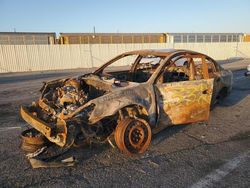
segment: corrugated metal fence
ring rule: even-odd
[[[144,43],[145,44],[92,44],[70,45],[0,45],[0,73],[11,72],[37,71],[69,69],[98,67],[99,66],[111,58],[123,52],[141,49],[162,49],[166,48],[187,49],[201,52],[207,54],[215,59],[226,59],[236,57],[250,58],[250,43],[180,43],[176,44],[164,43],[148,44]]]

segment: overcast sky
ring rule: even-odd
[[[0,32],[6,31],[29,32],[93,32],[94,25],[97,32],[180,32],[237,32],[250,33],[250,0],[0,0]]]

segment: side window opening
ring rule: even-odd
[[[158,82],[163,83],[177,82],[181,81],[196,80],[206,79],[212,77],[216,73],[216,69],[213,62],[207,60],[205,56],[201,55],[192,55],[186,54],[172,59],[170,65],[166,67],[162,74],[159,78]]]
[[[158,80],[162,83],[177,82],[181,81],[185,81],[189,80],[189,63],[187,58],[185,57],[177,57],[172,59],[170,65],[166,67],[164,71]]]
[[[139,62],[135,68],[134,73],[134,78],[133,80],[140,83],[145,82],[149,79],[158,67],[162,61],[163,61],[165,57],[156,56],[150,55],[146,55],[148,56],[142,56],[142,57]]]
[[[107,76],[113,77],[121,81],[129,81],[141,83],[145,82],[151,77],[154,72],[158,67],[165,57],[149,55],[144,56],[138,55],[128,55],[119,59],[118,59],[106,67],[104,68],[102,73]]]
[[[204,79],[203,70],[202,58],[200,57],[196,58],[192,58],[194,63],[195,69],[194,80],[197,80]]]
[[[211,62],[213,61],[207,59],[206,57],[202,56],[198,58],[193,58],[194,60],[195,65],[196,69],[196,80],[201,79],[211,78],[215,77],[217,71],[216,70],[216,66],[215,68],[214,62]],[[204,60],[204,65],[203,63]]]
[[[209,78],[214,78],[217,74],[217,70],[215,65],[213,61],[206,59],[207,67],[208,65],[208,70]]]
[[[133,76],[130,71],[132,66],[138,57],[138,55],[128,55],[124,57],[122,57],[119,59],[118,59],[111,64],[104,68],[102,73],[107,76],[111,76],[117,79],[117,80],[124,81],[132,81],[133,77]]]
[[[210,78],[209,73],[209,71],[213,71],[213,69],[211,69],[213,64],[209,64],[205,56],[201,55],[197,55],[199,56],[195,56],[192,58],[194,62],[195,67],[195,71],[194,78],[196,80],[206,79]]]
[[[129,71],[131,68],[133,64],[138,56],[139,55],[128,55],[126,56],[121,58],[117,60],[111,64],[106,67],[103,71],[103,73],[108,73],[112,74],[114,72],[119,71],[117,72],[122,71]]]

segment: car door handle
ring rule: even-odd
[[[208,89],[207,89],[203,91],[202,94],[208,94]]]
[[[161,94],[160,93],[159,97],[162,98],[165,96]]]

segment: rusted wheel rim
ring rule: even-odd
[[[45,136],[44,136],[33,128],[29,129],[28,129],[22,132],[21,135],[22,138],[24,142],[35,145],[41,145],[45,143]]]
[[[136,119],[128,118],[123,120],[117,125],[115,133],[115,140],[118,147],[123,153],[130,155],[140,153],[144,153],[149,146],[149,145],[151,141],[151,129],[149,125],[145,120],[141,119]]]
[[[143,128],[141,127],[139,122],[136,122],[137,125],[134,126],[127,131],[126,130],[125,134],[127,133],[129,138],[129,142],[134,148],[139,149],[141,145],[144,140],[145,136]],[[126,137],[125,138],[126,140]]]
[[[46,142],[46,140],[44,136],[33,128],[29,129],[28,129],[22,132],[21,135],[22,139],[21,148],[22,149],[27,152],[34,152],[38,149],[42,148]]]

